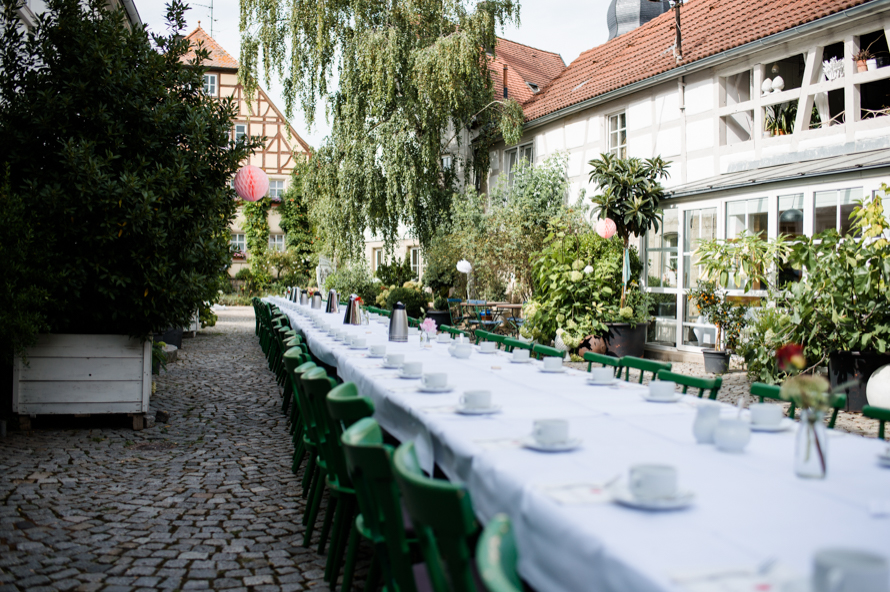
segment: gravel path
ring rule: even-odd
[[[0,592],[19,590],[58,590],[99,591],[218,589],[272,592],[322,588],[325,557],[301,546],[303,531],[300,519],[305,507],[300,485],[301,476],[290,473],[292,447],[280,409],[280,394],[255,337],[253,311],[247,307],[232,307],[219,311],[219,323],[184,341],[177,361],[157,378],[151,407],[170,412],[170,421],[139,432],[132,431],[126,418],[37,418],[32,433],[12,432],[0,442]],[[360,563],[356,580],[361,583],[368,563]]]

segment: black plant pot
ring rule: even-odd
[[[182,344],[183,332],[183,328],[171,328],[162,333],[154,333],[154,342],[162,341],[167,344],[176,346],[177,348],[181,348]]]
[[[866,387],[868,380],[875,371],[886,364],[890,364],[890,354],[882,354],[875,352],[835,352],[829,355],[829,380],[832,388],[855,379],[859,384],[847,389],[847,402],[846,411],[861,411],[863,406],[867,404]]]
[[[729,367],[730,359],[730,352],[726,351],[720,351],[712,349],[706,349],[702,351],[704,360],[704,367],[706,372],[717,374],[722,374],[726,373]]]
[[[432,310],[426,312],[425,318],[429,318],[433,319],[436,323],[437,327],[441,327],[441,325],[449,325],[451,322],[451,317],[449,311],[438,311]]]
[[[644,353],[646,336],[648,327],[648,323],[639,323],[634,326],[628,323],[607,323],[608,332],[603,337],[606,344],[606,353],[615,357],[631,356],[643,358]]]

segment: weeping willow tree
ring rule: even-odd
[[[517,101],[495,101],[485,48],[496,47],[496,29],[519,19],[519,5],[513,0],[462,1],[458,0],[241,0],[241,67],[238,75],[249,96],[255,91],[261,74],[267,86],[274,75],[282,80],[288,117],[298,103],[311,126],[317,102],[324,100],[333,131],[313,155],[303,182],[320,239],[336,254],[357,254],[364,245],[364,231],[369,230],[392,246],[402,223],[425,247],[434,235],[436,228],[448,220],[456,182],[488,170],[488,148],[499,135],[510,144],[519,140],[524,115]],[[454,150],[459,146],[473,139],[473,150]],[[452,155],[451,167],[442,166],[442,156]]]

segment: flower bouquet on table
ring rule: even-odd
[[[426,318],[420,323],[421,337],[421,344],[422,346],[431,342],[432,340],[432,336],[436,334],[437,328],[436,322],[431,318]]]
[[[780,368],[790,376],[782,384],[780,392],[782,399],[793,403],[800,411],[800,423],[797,436],[795,458],[795,471],[798,476],[808,478],[825,478],[827,469],[827,442],[826,429],[824,421],[825,413],[831,410],[837,393],[841,392],[856,382],[841,384],[832,392],[827,378],[813,373],[815,367],[807,368],[803,346],[796,344],[786,344],[776,351],[777,360]]]

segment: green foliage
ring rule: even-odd
[[[456,269],[456,264],[460,260],[460,256],[451,242],[451,235],[440,231],[433,239],[428,247],[424,252],[424,258],[423,283],[435,293],[443,296],[447,296],[449,289],[459,284],[462,276]]]
[[[825,360],[830,353],[837,351],[870,351],[887,352],[890,339],[890,240],[890,226],[884,213],[883,200],[888,194],[888,187],[885,183],[882,187],[883,197],[878,193],[873,199],[857,206],[851,215],[852,222],[849,235],[841,236],[833,229],[812,237],[796,237],[789,260],[792,266],[805,272],[803,281],[788,284],[777,297],[778,304],[789,313],[793,327],[790,340],[804,345],[806,358],[817,364]]]
[[[422,318],[428,306],[427,298],[420,288],[420,284],[413,282],[407,282],[403,287],[392,287],[387,293],[385,299],[387,309],[392,310],[397,301],[405,305],[406,311],[408,316],[416,318]]]
[[[271,199],[266,196],[255,202],[243,201],[241,207],[241,211],[244,218],[244,228],[248,258],[254,279],[261,285],[265,285],[271,282],[271,272],[268,257],[269,248],[268,243],[270,231],[268,216],[271,206]]]
[[[716,349],[737,351],[741,333],[745,323],[746,307],[727,298],[714,282],[706,281],[700,281],[696,289],[689,291],[689,296],[702,315],[706,316],[709,322],[715,325],[717,329]]]
[[[206,303],[203,303],[199,308],[199,319],[201,328],[212,327],[216,325],[218,317],[212,310],[210,305]]]
[[[0,271],[5,291],[33,286],[20,318],[0,325],[0,341],[21,352],[37,331],[128,334],[139,338],[169,326],[186,326],[200,303],[213,300],[224,283],[221,272],[231,261],[229,223],[234,214],[235,200],[228,182],[259,140],[231,141],[231,129],[236,109],[232,100],[207,97],[203,92],[203,69],[180,63],[190,46],[180,33],[184,27],[183,6],[178,0],[168,9],[171,35],[150,38],[143,27],[129,28],[122,11],[108,12],[105,0],[52,0],[35,28],[25,33],[14,4],[7,1],[0,22],[0,134],[0,169],[6,173],[2,209],[17,216],[16,226],[0,245]],[[208,58],[206,50],[199,50],[198,60]]]
[[[152,342],[152,365],[153,369],[157,369],[158,371],[152,373],[158,373],[162,370],[166,371],[168,359],[165,349],[166,343],[162,341]]]
[[[292,178],[292,182],[283,196],[278,211],[281,218],[280,227],[284,230],[287,250],[287,271],[283,272],[280,266],[281,260],[273,261],[272,265],[278,270],[279,278],[284,273],[291,276],[310,277],[314,274],[314,269],[317,263],[317,256],[313,253],[316,237],[309,219],[309,212],[302,193],[302,178],[298,172],[306,169],[304,165],[297,167]]]
[[[353,294],[359,295],[366,304],[373,304],[379,292],[379,285],[372,277],[363,260],[344,263],[334,272],[325,279],[325,291],[335,289],[343,300]]]
[[[440,311],[448,311],[448,299],[444,296],[440,295],[436,296],[433,302],[433,310]]]
[[[793,328],[790,315],[783,309],[772,306],[753,308],[752,318],[747,322],[742,330],[736,351],[740,355],[744,357],[748,375],[751,380],[772,384],[778,384],[784,379],[785,374],[779,367],[776,357],[776,350],[786,344],[792,342],[791,335]]]
[[[407,256],[404,260],[394,257],[390,263],[381,263],[376,270],[375,275],[383,285],[401,285],[409,281],[416,279],[416,275],[412,270],[410,262]]]
[[[751,289],[768,289],[775,267],[787,259],[791,251],[791,247],[785,235],[780,235],[774,240],[764,239],[764,233],[750,234],[745,230],[737,237],[730,240],[718,239],[700,240],[694,256],[701,268],[702,279],[714,282],[717,287],[725,289],[730,287],[744,288],[746,292]]]
[[[262,295],[271,282],[269,274],[261,271],[258,275],[253,269],[245,267],[240,269],[235,275],[235,279],[243,281],[244,283],[242,294],[249,296],[257,296]]]
[[[643,267],[634,248],[630,249],[632,284],[624,307],[621,303],[621,287],[624,247],[619,239],[604,239],[589,229],[584,234],[568,233],[562,224],[550,227],[551,233],[545,240],[545,247],[534,255],[535,297],[524,307],[523,316],[526,320],[522,330],[523,336],[547,343],[553,339],[559,330],[562,339],[570,348],[575,349],[586,336],[603,334],[607,329],[606,324],[616,322],[640,323],[649,321],[651,304],[648,295],[640,290],[638,280]]]
[[[306,286],[309,282],[311,270],[307,268],[305,253],[297,248],[289,247],[283,251],[271,250],[268,255],[267,259],[269,266],[275,270],[277,283],[289,286]]]
[[[496,46],[496,28],[518,20],[518,5],[512,0],[492,0],[477,3],[406,0],[372,4],[358,0],[324,3],[307,0],[241,0],[242,43],[239,78],[250,96],[257,87],[261,61],[268,85],[273,73],[283,78],[283,92],[288,116],[298,101],[311,126],[317,104],[324,99],[332,122],[331,135],[312,157],[306,176],[306,190],[313,198],[309,208],[325,250],[336,256],[358,256],[363,246],[366,229],[382,237],[390,247],[398,238],[400,224],[406,225],[424,248],[449,214],[456,172],[487,168],[488,148],[500,134],[511,144],[518,142],[524,117],[517,101],[496,101],[483,48]],[[464,151],[453,149],[464,141],[464,129],[482,130],[467,162],[456,162],[446,170],[440,163],[446,152],[459,161]]]

